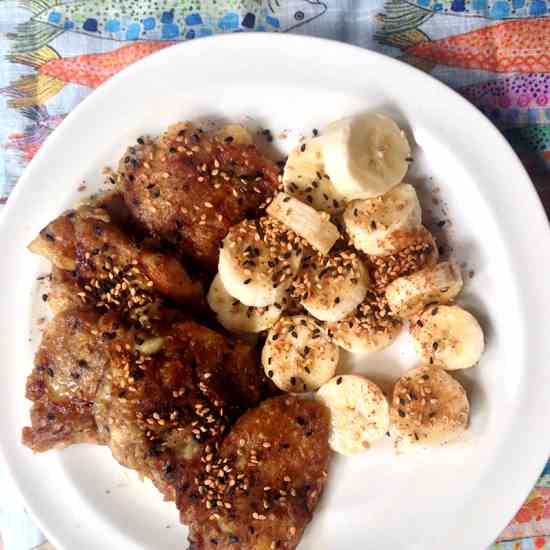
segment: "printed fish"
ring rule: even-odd
[[[46,139],[51,133],[64,119],[66,115],[50,115],[45,107],[36,105],[31,107],[27,107],[20,109],[20,113],[31,122],[25,126],[22,132],[15,133],[8,135],[8,142],[2,145],[3,149],[14,150],[19,152],[25,162],[29,162],[34,156]]]
[[[405,54],[405,60],[427,71],[439,64],[466,69],[478,69],[496,72],[516,72],[521,73],[550,72],[550,18],[534,19],[505,21],[465,33],[433,41],[424,33],[418,29],[394,34],[379,33],[378,38],[382,43],[401,48]]]
[[[514,149],[520,153],[542,153],[545,159],[550,159],[550,124],[535,124],[537,125],[521,126],[504,130],[504,134]]]
[[[436,14],[450,15],[464,17],[483,18],[491,20],[501,20],[534,17],[544,17],[550,15],[550,0],[387,0],[384,6],[384,12],[379,16],[383,32],[392,33],[415,29]]]
[[[157,41],[155,42],[136,42],[105,53],[79,55],[74,57],[61,58],[56,50],[47,45],[34,52],[25,52],[8,54],[7,58],[12,62],[25,65],[35,69],[36,73],[23,76],[9,86],[1,90],[0,93],[12,97],[8,102],[10,107],[18,108],[42,104],[59,93],[69,82],[93,88],[99,85],[124,68],[152,53],[175,44],[175,41]]]
[[[530,74],[519,74],[497,80],[475,84],[464,87],[459,90],[462,95],[481,110],[499,126],[542,123],[550,123],[550,74],[528,73]]]
[[[21,4],[31,10],[33,15],[30,20],[18,26],[16,34],[12,35],[14,51],[26,51],[47,45],[56,37],[68,31],[95,37],[120,41],[145,40],[182,40],[208,36],[217,33],[251,31],[288,32],[323,15],[327,9],[326,3],[316,0],[302,0],[292,3],[292,11],[277,0],[80,0],[69,2],[57,0],[19,0]]]

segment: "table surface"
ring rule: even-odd
[[[219,32],[250,31],[292,32],[342,40],[408,61],[455,88],[478,107],[502,130],[527,168],[550,216],[550,55],[550,0],[366,0],[359,2],[332,0],[205,0],[190,9],[180,0],[76,0],[68,4],[58,0],[0,0],[0,213],[25,166],[54,129],[75,106],[105,80],[128,65],[174,41],[195,39]],[[550,550],[550,460],[531,494],[491,550]],[[0,550],[53,550],[25,512],[0,471],[3,490],[0,494]]]

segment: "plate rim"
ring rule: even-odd
[[[400,71],[411,74],[413,79],[428,80],[433,88],[461,103],[486,130],[492,132],[494,141],[503,152],[507,151],[508,160],[512,161],[518,174],[531,185],[522,185],[523,203],[528,205],[529,219],[544,235],[544,240],[550,245],[550,225],[541,201],[525,168],[510,145],[498,129],[479,111],[458,93],[437,79],[399,60],[368,49],[334,40],[310,36],[273,33],[239,33],[207,37],[197,41],[184,41],[156,52],[122,70],[100,86],[89,95],[69,113],[63,122],[56,128],[24,170],[0,215],[0,235],[7,231],[19,205],[19,197],[34,180],[37,168],[49,155],[51,150],[55,150],[56,143],[71,127],[72,123],[88,110],[108,99],[111,92],[123,85],[125,80],[130,80],[133,74],[143,72],[149,64],[153,69],[157,63],[162,63],[162,57],[176,56],[175,49],[179,52],[202,48],[222,48],[224,42],[294,42],[305,47],[317,43],[329,48],[360,52],[363,56],[378,59],[382,64],[398,66]],[[18,483],[12,467],[5,454],[4,443],[0,441],[0,459],[13,487],[38,526],[59,549],[68,548],[60,543],[55,533],[55,527],[51,529],[45,517],[38,514],[29,503],[24,490]],[[538,472],[542,471],[550,450],[550,432],[547,433],[545,447],[542,443],[536,450],[530,449],[529,455],[521,464],[530,463],[529,471],[535,471],[534,465],[539,464]],[[531,490],[538,474],[527,475],[531,480],[529,487],[525,482],[526,476],[522,474],[522,489],[516,489],[515,494],[524,499],[514,498],[519,504],[525,500]],[[499,515],[511,518],[516,511],[516,507],[508,513]],[[546,253],[546,265],[550,267],[550,253]],[[546,410],[546,415],[546,419],[550,421],[550,410]],[[277,54],[276,44],[272,53]],[[550,343],[545,346],[550,351]]]

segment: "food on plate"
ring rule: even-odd
[[[415,349],[421,358],[425,361],[448,370],[455,370],[473,367],[477,364],[484,350],[485,343],[482,329],[475,317],[467,311],[456,305],[443,305],[435,304],[428,307],[410,323],[410,332],[413,338]]]
[[[335,214],[341,211],[345,204],[343,197],[337,190],[324,170],[324,163],[322,157],[320,138],[313,138],[302,143],[290,151],[284,168],[283,179],[284,192],[309,205],[315,209]]]
[[[431,303],[449,303],[458,295],[463,286],[463,282],[460,268],[456,263],[452,262],[441,262],[434,267],[425,269],[407,276],[397,278],[387,286],[385,294],[389,307],[393,314],[399,317],[406,318],[418,313]]]
[[[35,356],[34,369],[27,379],[26,396],[33,404],[31,410],[31,426],[23,429],[23,443],[37,453],[78,443],[100,443],[101,439],[98,433],[92,410],[97,391],[110,362],[108,352],[111,323],[102,319],[98,312],[91,310],[68,309],[55,316],[46,326],[41,344]]]
[[[167,500],[175,500],[176,482],[196,475],[201,466],[201,458],[207,445],[212,446],[226,435],[230,427],[247,408],[274,394],[273,388],[258,367],[253,349],[246,344],[233,341],[193,321],[177,321],[166,327],[159,326],[150,334],[127,332],[116,339],[116,343],[111,351],[110,375],[104,378],[93,406],[94,415],[102,440],[109,445],[114,458],[121,464],[138,472],[140,477],[148,477]]]
[[[422,366],[409,371],[397,381],[394,387],[390,410],[391,432],[397,447],[404,450],[408,447],[433,447],[452,441],[464,433],[467,428],[469,415],[469,403],[463,386],[445,371],[437,367]]]
[[[293,393],[307,392],[315,390],[332,377],[335,373],[339,358],[339,348],[331,342],[324,332],[322,323],[306,315],[297,315],[288,317],[282,317],[269,331],[262,352],[262,363],[265,373],[279,389]]]
[[[367,256],[373,287],[383,293],[387,285],[397,278],[411,274],[426,268],[435,266],[439,257],[438,249],[433,235],[425,227],[421,226],[416,229],[401,235],[400,248],[394,253],[382,256]]]
[[[330,411],[331,418],[329,442],[331,448],[338,453],[345,455],[355,455],[366,451],[372,444],[384,437],[389,427],[389,406],[387,400],[382,391],[377,385],[364,377],[357,375],[338,375],[323,385],[317,392],[317,397]]]
[[[395,187],[383,195],[368,199],[350,201],[346,207],[343,218],[346,229],[352,243],[357,249],[370,255],[385,255],[393,253],[400,249],[401,236],[406,234],[412,230],[416,230],[421,224],[422,219],[420,206],[415,189],[410,184],[402,184]]]
[[[46,258],[58,269],[74,273],[74,282],[82,288],[77,294],[83,305],[94,305],[105,311],[110,310],[128,311],[151,302],[154,294],[182,303],[199,302],[202,297],[202,285],[197,281],[192,280],[186,270],[176,256],[168,252],[161,252],[145,246],[140,246],[120,228],[112,222],[108,213],[104,209],[86,205],[74,210],[70,210],[46,226],[29,246],[29,250]]]
[[[342,251],[327,255],[311,254],[304,261],[300,275],[293,285],[293,292],[308,313],[319,320],[335,322],[343,318],[357,307],[363,300],[366,294],[369,282],[368,272],[363,262],[354,251],[347,250]]]
[[[316,250],[322,254],[327,254],[340,236],[338,229],[330,220],[330,215],[325,212],[318,212],[308,205],[284,193],[278,193],[273,199],[267,209],[268,214],[299,235],[311,246]]]
[[[268,218],[253,220],[246,220],[230,228],[228,234],[224,239],[220,251],[218,269],[223,284],[229,294],[247,306],[260,307],[281,303],[300,267],[304,246],[301,238],[294,231],[289,231],[279,223]]]
[[[392,119],[378,113],[367,113],[360,115],[342,119],[331,123],[322,131],[321,140],[322,157],[324,161],[325,170],[337,190],[349,200],[357,198],[369,198],[384,194],[403,180],[411,160],[411,149],[405,134]]]
[[[218,321],[229,331],[239,333],[257,333],[268,329],[281,317],[283,305],[279,304],[260,307],[247,306],[229,294],[222,282],[219,272],[211,284],[207,297],[208,304],[215,314]],[[285,303],[287,299],[284,295],[281,302]]]
[[[28,248],[52,262],[48,293],[42,296],[55,316],[47,323],[25,394],[32,401],[31,426],[23,428],[23,443],[37,453],[82,442],[107,446],[118,463],[151,480],[165,500],[176,501],[182,522],[189,526],[190,550],[237,548],[253,550],[295,549],[315,509],[328,474],[331,449],[346,456],[363,453],[391,430],[398,448],[435,446],[456,438],[467,429],[469,406],[465,391],[445,370],[471,367],[478,362],[485,344],[481,327],[472,315],[452,303],[464,285],[458,266],[452,261],[438,263],[438,248],[433,236],[422,224],[421,208],[413,185],[402,183],[411,155],[408,140],[393,121],[376,113],[333,122],[323,135],[301,141],[290,153],[282,177],[274,163],[260,154],[249,131],[235,123],[209,133],[189,123],[174,125],[158,138],[141,138],[125,152],[117,172],[107,172],[114,189],[60,215],[43,229]],[[366,377],[338,372],[347,352],[366,355],[367,371],[371,355],[393,344],[406,320],[424,366],[408,372],[396,382],[390,405],[381,389]]]
[[[160,137],[153,139],[138,138],[138,143],[128,149],[119,166],[120,179],[123,196],[132,214],[152,235],[172,242],[183,255],[192,259],[203,268],[213,271],[217,268],[219,244],[231,226],[246,218],[257,217],[278,186],[278,170],[276,164],[262,156],[254,145],[243,143],[242,129],[233,136],[226,133],[216,136],[190,124],[176,124]]]
[[[379,351],[391,345],[400,333],[402,326],[401,321],[391,313],[386,299],[383,294],[368,290],[364,301],[351,313],[336,323],[327,324],[332,337],[332,341],[349,352],[361,354]]]
[[[178,505],[182,511],[182,520],[190,526],[189,538],[192,549],[214,550],[221,548],[237,548],[244,550],[296,549],[305,528],[311,520],[327,478],[331,452],[328,445],[329,415],[325,407],[319,402],[287,395],[267,400],[241,417],[218,449],[211,449],[205,453],[202,473],[178,491]]]

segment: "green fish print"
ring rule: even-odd
[[[83,0],[68,3],[57,0],[22,0],[23,5],[29,8],[33,14],[30,20],[20,25],[14,38],[13,51],[26,51],[44,46],[64,32],[73,32],[95,37],[120,41],[149,40],[184,40],[208,36],[218,33],[252,31],[288,32],[323,15],[327,9],[326,4],[316,0],[303,0],[292,3],[292,12],[278,0]]]
[[[472,17],[493,20],[502,20],[535,17],[542,17],[550,15],[550,0],[387,0],[385,4],[385,11],[379,17],[382,33],[396,33],[415,29],[435,14],[451,15],[463,17]]]

